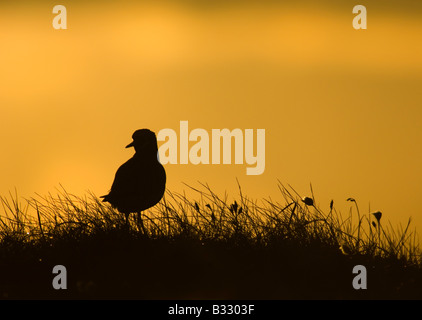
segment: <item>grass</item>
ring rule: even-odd
[[[405,299],[422,299],[422,262],[416,232],[410,230],[410,222],[404,227],[393,228],[391,224],[385,225],[381,213],[362,214],[355,199],[349,198],[351,206],[347,216],[342,216],[331,202],[329,212],[325,213],[320,210],[312,193],[304,199],[291,188],[279,183],[280,200],[265,199],[259,202],[245,197],[239,185],[239,194],[234,202],[228,201],[228,195],[217,196],[206,183],[197,188],[186,186],[197,195],[195,199],[168,191],[160,203],[142,214],[142,221],[132,214],[127,225],[124,216],[91,194],[81,197],[70,194],[62,189],[56,194],[20,200],[16,193],[0,199],[3,209],[0,215],[0,297],[11,299],[75,298],[116,299]],[[67,290],[55,290],[52,286],[54,265],[65,265],[67,272]],[[355,290],[352,286],[354,265],[364,265],[367,270],[367,290]]]

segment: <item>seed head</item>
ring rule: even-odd
[[[312,198],[308,197],[303,197],[302,199],[302,203],[303,202],[308,206],[313,206],[314,204],[314,202]]]
[[[372,213],[376,219],[378,223],[379,223],[382,216],[382,213],[379,211]]]

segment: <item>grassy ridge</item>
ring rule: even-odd
[[[422,264],[416,233],[410,231],[409,224],[404,228],[384,227],[380,213],[362,215],[354,199],[348,198],[352,206],[347,217],[342,217],[331,202],[329,213],[323,213],[317,206],[313,197],[301,198],[295,191],[280,184],[281,203],[265,199],[259,204],[243,195],[239,185],[239,195],[236,201],[229,203],[227,195],[219,197],[205,184],[199,189],[190,188],[199,196],[193,201],[184,195],[167,192],[163,200],[155,207],[143,213],[142,218],[132,214],[128,225],[123,216],[93,195],[78,197],[61,190],[57,195],[40,196],[20,202],[16,194],[0,198],[4,210],[0,215],[0,298],[115,298],[168,299],[337,299],[422,298]],[[352,270],[355,265],[363,265],[367,268],[368,290],[355,290],[352,286],[353,275]],[[67,268],[67,290],[53,290],[53,266],[61,264]]]

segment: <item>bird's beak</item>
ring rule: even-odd
[[[134,147],[132,146],[134,146],[134,142],[133,141],[124,148]]]

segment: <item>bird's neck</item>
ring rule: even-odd
[[[158,161],[158,148],[147,148],[149,149],[135,150],[136,151],[133,157],[138,160],[147,161],[149,162]]]

